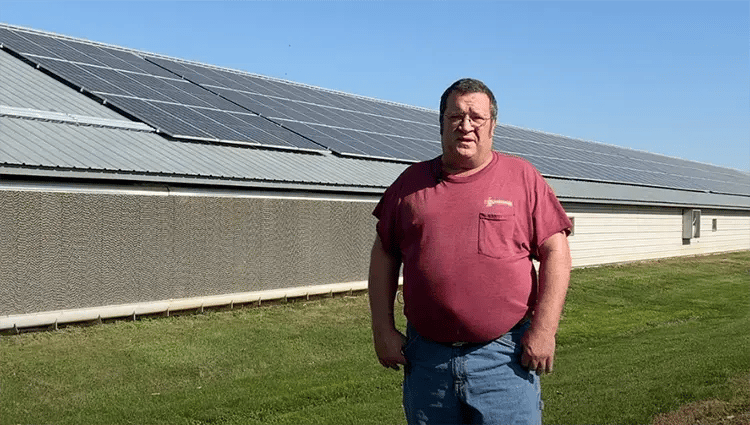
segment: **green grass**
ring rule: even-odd
[[[380,367],[372,350],[366,296],[354,296],[183,316],[119,322],[90,327],[69,327],[53,332],[42,332],[0,337],[0,424],[33,423],[78,424],[404,424],[400,399],[400,374]],[[699,400],[712,399],[731,401],[736,408],[748,410],[750,401],[737,403],[738,386],[747,386],[750,363],[750,252],[736,253],[575,270],[559,335],[555,374],[543,377],[544,417],[546,424],[649,424],[653,417]]]
[[[381,396],[384,390],[395,397],[399,390],[399,379],[373,362],[365,297],[352,297],[168,318],[151,319],[85,328],[70,327],[53,333],[35,333],[1,338],[0,347],[0,423],[75,423],[79,424],[132,423],[196,424],[201,423],[357,423],[364,417],[372,423],[389,423],[400,414],[389,406],[396,399]]]
[[[575,270],[559,335],[556,367],[560,372],[544,378],[543,389],[546,402],[545,423],[577,423],[647,423],[655,414],[677,409],[684,404],[708,398],[730,399],[736,387],[729,382],[747,382],[750,364],[750,253],[741,253],[666,260],[620,266]]]

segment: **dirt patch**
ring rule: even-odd
[[[685,425],[689,424],[696,425],[750,425],[750,412],[745,408],[725,402],[716,400],[708,400],[694,403],[684,406],[675,412],[671,412],[657,416],[652,423],[652,425]]]
[[[683,406],[676,411],[657,415],[651,425],[750,425],[750,375],[749,377],[733,379],[730,384],[734,390],[734,394],[730,401],[706,400],[693,403]]]

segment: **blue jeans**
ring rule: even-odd
[[[508,424],[541,425],[541,413],[542,405],[539,378],[535,372],[531,372],[521,366],[521,337],[531,324],[527,321],[490,343],[456,345],[437,343],[421,337],[411,325],[407,325],[407,342],[403,350],[408,363],[404,371],[403,400],[407,422],[412,425],[443,424]]]

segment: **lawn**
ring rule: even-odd
[[[404,424],[400,400],[400,373],[381,368],[371,348],[367,296],[359,295],[308,301],[297,300],[277,305],[116,322],[87,327],[71,326],[48,332],[32,332],[0,337],[0,424],[262,424]],[[543,378],[544,420],[545,424],[649,424],[658,416],[692,403],[710,400],[718,418],[727,423],[750,409],[750,273],[750,252],[735,253],[574,270],[568,300],[560,328],[555,373]]]

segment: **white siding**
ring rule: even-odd
[[[569,216],[575,219],[574,234],[569,238],[573,259],[574,267],[652,259],[677,256],[702,254],[750,249],[750,212],[725,210],[701,210],[701,226],[700,237],[692,239],[688,242],[682,240],[682,208],[625,206],[596,204],[563,204]],[[712,232],[712,221],[717,219],[717,230]]]

